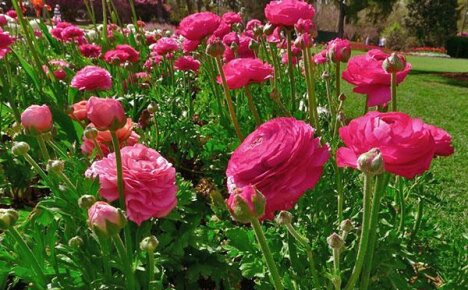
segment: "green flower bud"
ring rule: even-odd
[[[275,220],[277,224],[282,225],[292,224],[291,223],[293,218],[292,214],[288,211],[284,211],[284,210],[277,215]]]
[[[230,195],[226,203],[230,212],[232,217],[237,221],[243,223],[248,223],[254,218],[258,218],[262,217],[264,213],[266,200],[264,196],[257,190],[252,186],[246,186],[239,189],[235,189],[235,192]]]
[[[17,156],[21,156],[27,154],[30,149],[30,146],[25,142],[15,142],[12,148],[12,153]]]
[[[340,225],[340,229],[345,232],[349,232],[353,230],[354,228],[354,226],[351,220],[349,219],[345,219],[347,220],[343,220]]]
[[[358,158],[357,162],[357,166],[359,170],[366,174],[374,175],[378,175],[383,173],[384,171],[384,161],[381,154],[380,150],[376,148],[374,148],[369,151],[360,155]]]
[[[78,203],[79,207],[83,209],[88,209],[96,202],[96,198],[94,196],[90,195],[84,195],[79,198]]]
[[[223,44],[219,38],[217,38],[207,44],[206,50],[206,54],[207,54],[213,57],[218,57],[223,55],[225,50],[225,48]]]
[[[340,236],[336,233],[334,233],[327,238],[327,242],[330,248],[335,249],[340,249],[344,246],[344,242]]]
[[[147,108],[148,112],[152,114],[156,113],[158,109],[158,107],[156,103],[153,102],[149,104]]]
[[[387,58],[386,58],[382,64],[383,69],[388,73],[394,73],[402,71],[405,69],[406,64],[404,60],[394,52]]]
[[[92,127],[88,127],[84,130],[84,134],[86,138],[90,140],[94,140],[97,136],[98,134],[98,130],[96,128]]]
[[[52,173],[50,172],[56,173],[58,174],[63,172],[64,170],[64,162],[60,160],[49,160],[46,167],[47,172]]]
[[[142,251],[149,252],[154,252],[157,247],[159,244],[159,242],[157,238],[153,235],[145,238],[140,242],[140,248]]]
[[[68,241],[68,245],[72,248],[78,249],[79,248],[83,245],[83,241],[81,237],[77,236],[76,236],[72,238]]]
[[[0,209],[0,229],[2,230],[6,230],[11,227],[15,225],[18,219],[18,214],[16,210],[12,209]]]

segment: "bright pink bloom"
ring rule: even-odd
[[[52,28],[50,32],[53,37],[58,40],[63,41],[62,34],[62,33],[64,29],[65,28],[55,27],[53,28]]]
[[[117,45],[116,48],[116,50],[124,51],[125,52],[129,55],[128,60],[129,61],[133,63],[138,61],[139,59],[140,53],[131,46],[129,45]]]
[[[8,21],[6,17],[2,14],[0,14],[0,27],[4,26],[8,24]]]
[[[282,39],[281,34],[281,27],[277,27],[272,31],[274,32],[266,37],[268,38],[266,38],[269,43],[277,43],[281,42]]]
[[[16,11],[11,9],[12,10],[8,10],[6,13],[6,15],[10,17],[15,19],[17,18],[17,14]]]
[[[239,44],[237,48],[237,57],[240,58],[255,58],[255,54],[249,47],[250,43],[252,40],[252,38],[244,35],[239,36]],[[230,47],[226,47],[226,48],[223,55],[224,60],[227,62],[235,58],[236,54],[235,53]]]
[[[102,131],[107,130],[115,130],[121,128],[125,125],[127,120],[124,109],[121,103],[117,100],[109,98],[105,98],[91,97],[88,101],[86,106],[87,112],[87,118],[94,124],[97,129]]]
[[[159,55],[153,55],[155,56],[151,56],[145,61],[144,66],[147,70],[151,70],[151,69],[159,64],[160,64],[163,59],[163,57]]]
[[[98,230],[99,232],[104,234],[108,234],[110,230],[108,227],[110,225],[116,229],[120,229],[124,227],[125,222],[121,214],[118,209],[112,206],[105,202],[101,201],[96,201],[88,210],[88,223],[90,228],[94,230]]]
[[[259,83],[269,79],[273,76],[273,69],[271,65],[264,63],[259,59],[245,58],[238,58],[231,61],[223,65],[223,71],[225,75],[227,84],[230,89],[237,89],[246,86],[251,83]],[[217,83],[221,83],[221,79],[218,75]]]
[[[116,64],[122,64],[129,60],[130,56],[127,52],[122,50],[114,49],[115,50],[110,50],[105,53],[104,55],[104,59],[107,63]]]
[[[100,56],[101,52],[101,48],[99,45],[93,44],[84,44],[79,46],[79,49],[82,55],[89,58],[97,58]]]
[[[51,60],[50,62],[49,60],[49,64],[53,69],[53,73],[56,79],[60,80],[64,80],[67,76],[67,74],[64,68],[68,68],[69,66],[68,62],[61,60]],[[47,66],[45,65],[42,66],[43,70],[47,75],[49,72],[49,70]]]
[[[264,12],[267,19],[271,24],[282,26],[293,26],[297,23],[299,19],[312,19],[315,13],[313,6],[301,0],[281,0],[277,1],[272,1],[266,5]]]
[[[82,100],[72,105],[71,110],[71,111],[69,114],[69,116],[73,119],[78,121],[82,121],[87,120],[87,111],[86,107],[87,103],[87,100]]]
[[[221,38],[224,38],[222,37],[230,32],[231,32],[231,28],[230,25],[229,25],[223,21],[222,20],[218,27],[213,33],[214,36]]]
[[[15,38],[10,36],[8,32],[4,32],[0,27],[0,49],[6,49],[10,47],[15,41]]]
[[[169,53],[171,53],[179,49],[179,45],[175,39],[174,38],[166,37],[161,37],[163,38],[159,39],[153,47],[153,51],[160,55],[165,55]]]
[[[236,213],[236,209],[239,205],[237,203],[237,197],[240,197],[243,202],[248,206],[248,212],[241,213],[250,217],[257,217],[257,215],[254,203],[254,198],[257,194],[255,187],[251,185],[246,186],[241,188],[237,188],[231,193],[226,201],[226,206],[227,204],[228,209],[235,218]]]
[[[61,31],[61,39],[65,41],[68,41],[77,40],[84,37],[84,32],[78,27],[73,25],[65,28]]]
[[[222,41],[225,46],[230,47],[232,43],[236,43],[238,46],[240,41],[238,34],[235,32],[230,32],[223,37]]]
[[[327,45],[327,51],[333,51],[333,56],[334,54],[332,61],[335,62],[347,62],[351,54],[351,45],[349,41],[345,39],[336,38],[336,39],[330,41]]]
[[[229,25],[235,24],[236,23],[240,23],[242,22],[242,18],[241,17],[238,13],[232,12],[227,12],[222,15],[222,21]]]
[[[353,120],[346,126],[340,128],[339,133],[345,145],[337,150],[337,165],[340,167],[348,167],[357,168],[357,160],[361,154],[365,153],[374,148],[378,148],[381,152],[385,165],[385,170],[394,174],[408,178],[412,178],[420,174],[429,169],[432,160],[436,149],[434,139],[431,133],[421,119],[413,119],[409,116],[403,113],[398,112],[382,113],[373,111]]]
[[[228,189],[231,194],[238,188],[250,185],[254,186],[266,197],[265,219],[272,219],[276,210],[287,210],[293,207],[306,190],[313,188],[318,181],[323,171],[323,166],[329,158],[329,149],[328,145],[321,146],[319,138],[314,138],[314,129],[303,121],[299,121],[293,118],[277,118],[264,123],[248,136],[234,152],[229,161],[226,173],[228,180]]]
[[[246,30],[252,31],[255,27],[262,26],[262,22],[260,20],[256,19],[252,19],[248,21],[246,25]]]
[[[353,57],[349,60],[348,65],[342,76],[344,80],[356,86],[353,90],[354,92],[368,95],[368,100],[367,105],[370,106],[384,105],[391,100],[391,94],[390,90],[391,82],[391,75],[386,72],[382,67],[382,63],[389,55],[377,49],[369,50],[366,55],[361,55]],[[405,78],[411,69],[411,64],[406,63],[405,70],[396,73],[397,83],[401,83]]]
[[[56,25],[57,28],[61,28],[62,29],[72,26],[72,24],[68,22],[62,21],[63,22],[58,22]]]
[[[452,138],[450,134],[446,131],[442,129],[432,125],[426,124],[426,128],[429,130],[433,137],[435,142],[435,155],[438,156],[448,156],[454,153],[454,149],[452,145]]]
[[[182,43],[183,52],[186,53],[188,53],[196,50],[200,43],[200,41],[194,40],[184,39]]]
[[[327,62],[327,58],[326,53],[327,55],[327,50],[325,49],[314,55],[313,60],[315,63],[316,64],[322,64]]]
[[[299,19],[295,25],[295,30],[299,33],[305,33],[314,34],[316,31],[316,27],[312,20],[313,19]]]
[[[112,78],[109,72],[101,67],[93,66],[87,66],[82,69],[76,73],[71,82],[71,87],[81,90],[89,91],[92,90],[106,90],[112,88]]]
[[[174,66],[177,70],[198,72],[199,69],[201,64],[199,61],[190,56],[181,56],[175,61]]]
[[[178,33],[188,39],[193,40],[200,41],[207,36],[211,35],[218,27],[221,21],[220,17],[213,13],[209,12],[203,12],[199,13],[192,14],[186,17],[181,21],[178,29]]]
[[[53,125],[52,115],[50,110],[47,105],[38,106],[40,105],[32,105],[26,109],[21,115],[21,123],[24,128],[29,131],[35,133],[43,133],[47,132],[51,130]]]
[[[177,204],[177,200],[176,171],[169,162],[156,151],[139,144],[135,144],[137,145],[124,147],[121,151],[124,182],[124,192],[128,218],[139,225],[152,217],[160,218],[168,215]],[[100,195],[109,201],[113,201],[118,199],[115,153],[112,153],[103,159],[94,162],[85,174],[88,177],[99,177],[100,187]]]

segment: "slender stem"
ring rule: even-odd
[[[256,218],[252,218],[251,222],[252,228],[253,228],[262,252],[269,270],[272,281],[276,290],[283,290],[284,288],[281,282],[281,279],[269,247],[268,245],[259,220]]]
[[[320,283],[318,275],[318,273],[314,259],[313,251],[311,245],[310,247],[310,242],[307,238],[296,231],[296,230],[291,223],[288,223],[285,225],[289,232],[306,250],[307,255],[309,263],[310,270],[312,275],[313,281],[315,287],[320,288]]]
[[[340,62],[337,62],[335,67],[335,71],[336,93],[336,98],[338,99],[341,93],[341,81],[340,66]]]
[[[124,271],[125,279],[127,284],[126,289],[136,289],[135,286],[135,280],[134,273],[132,268],[131,261],[125,247],[123,242],[119,235],[120,234],[117,234],[113,236],[114,243],[116,247],[118,253],[120,257],[124,267]]]
[[[218,57],[216,57],[216,64],[222,80],[222,84],[224,91],[231,119],[232,122],[236,132],[236,134],[240,141],[243,141],[243,137],[238,123],[231,97],[224,72],[222,66],[221,59],[218,55]]]
[[[41,177],[41,178],[49,184],[49,180],[47,175],[37,163],[28,153],[27,153],[23,155],[26,160],[35,170]]]
[[[318,116],[315,92],[315,88],[314,77],[313,72],[316,70],[312,67],[313,63],[309,60],[311,59],[309,48],[303,48],[303,59],[305,76],[307,88],[308,101],[309,117],[309,122],[313,127],[317,129],[318,133],[320,133]]]
[[[393,111],[397,111],[397,104],[396,93],[396,89],[397,83],[396,85],[397,80],[396,77],[396,73],[394,72],[392,73],[391,74],[391,93],[392,105],[392,109]]]
[[[101,147],[99,146],[101,145],[97,142],[96,138],[92,138],[92,142],[96,150],[99,157],[102,158],[104,157],[104,154]]]
[[[48,151],[42,134],[40,134],[36,136],[36,138],[38,142],[41,152],[42,155],[45,162],[49,162],[48,161],[50,158],[49,152]]]
[[[350,290],[354,289],[354,287],[359,277],[365,258],[368,244],[369,234],[370,217],[371,203],[371,193],[373,176],[365,174],[364,177],[363,205],[363,219],[360,238],[357,256],[355,264],[350,278],[344,290]]]
[[[367,94],[366,97],[364,105],[364,116],[368,111],[369,109],[367,103],[368,105],[369,97]]]
[[[157,117],[157,112],[158,111],[154,112],[153,117],[155,129],[156,133],[155,131],[155,148],[158,149],[159,145],[159,139],[160,135],[158,122]]]
[[[155,266],[154,253],[153,251],[149,251],[147,252],[148,264],[148,289],[152,289],[152,283],[154,279],[154,270]]]
[[[343,219],[344,198],[344,193],[343,195],[344,188],[342,180],[342,170],[335,165],[334,164],[335,170],[336,181],[337,187],[337,211],[338,221],[340,224]]]
[[[40,289],[44,289],[45,285],[47,284],[45,275],[42,270],[42,269],[32,251],[21,236],[19,232],[17,231],[15,227],[11,227],[10,226],[9,231],[13,237],[16,241],[21,250],[21,251],[27,258],[28,261],[30,265],[36,274],[40,285],[35,285],[40,287]]]
[[[102,26],[103,31],[102,32],[105,46],[107,46],[108,40],[107,23],[107,10],[105,0],[101,0],[102,11],[103,23],[103,28]]]
[[[403,182],[400,176],[397,176],[396,179],[396,185],[398,186],[397,193],[398,198],[400,207],[400,217],[398,231],[399,233],[403,233],[404,231],[405,211],[405,204],[403,188]]]
[[[105,281],[110,282],[111,282],[112,277],[111,273],[110,254],[109,241],[108,237],[104,237],[98,236],[99,243],[101,247],[102,253],[103,262],[104,274]]]
[[[138,28],[137,20],[138,20],[135,8],[134,0],[129,0],[129,2],[131,9],[133,23],[135,27],[136,30],[139,31],[139,26]]]
[[[411,245],[418,232],[421,225],[423,213],[424,200],[420,198],[419,197],[418,207],[415,224],[414,223],[413,231],[411,235],[411,243],[410,241]]]
[[[341,288],[341,282],[340,263],[340,255],[341,249],[333,249],[333,258],[334,270],[333,283],[335,287],[336,290],[340,290]]]
[[[60,148],[55,144],[53,140],[48,139],[46,142],[53,150],[56,154],[60,155],[64,159],[68,157],[66,153]]]
[[[262,121],[255,105],[253,101],[253,98],[249,88],[249,85],[247,85],[243,88],[245,88],[245,92],[247,97],[248,103],[249,108],[254,117],[255,121],[257,126],[261,125]]]
[[[288,65],[288,72],[290,81],[291,99],[291,111],[294,112],[296,108],[295,84],[294,75],[292,51],[292,47],[291,38],[292,38],[291,34],[292,34],[290,29],[288,29],[286,34],[287,36],[287,45]]]
[[[70,189],[72,189],[75,193],[77,190],[77,188],[76,187],[66,175],[62,172],[61,171],[60,176],[64,181]]]
[[[363,267],[360,288],[362,290],[366,290],[368,287],[370,278],[370,274],[372,267],[374,252],[377,239],[377,232],[379,219],[378,218],[380,210],[381,199],[385,191],[386,186],[389,178],[389,174],[381,174],[376,177],[376,183],[375,190],[372,201],[372,207],[370,220],[369,240],[366,258],[366,262]]]

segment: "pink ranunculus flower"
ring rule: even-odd
[[[115,49],[107,51],[104,55],[104,59],[107,63],[116,64],[122,64],[129,60],[130,56],[126,51]]]
[[[49,131],[52,129],[53,123],[51,111],[47,105],[32,105],[26,109],[21,115],[21,123],[24,128],[28,131],[34,133],[44,133]]]
[[[152,217],[160,218],[168,215],[177,204],[177,199],[176,172],[173,166],[163,157],[157,151],[140,144],[134,144],[136,145],[124,147],[121,151],[124,183],[124,192],[128,218],[139,225]],[[102,160],[95,161],[85,173],[86,177],[99,177],[100,187],[100,195],[109,201],[113,201],[118,199],[115,153],[111,153]]]
[[[84,44],[79,46],[79,49],[82,55],[88,58],[98,58],[101,54],[101,50],[102,50],[100,46],[95,44]]]
[[[4,32],[0,27],[0,49],[7,49],[15,42],[15,38],[10,36],[8,32]]]
[[[239,41],[237,49],[237,57],[240,58],[255,58],[255,52],[251,50],[249,46],[251,41],[254,40],[250,37],[245,35],[241,35],[239,38]],[[226,48],[223,55],[224,60],[227,62],[235,58],[236,54],[234,52],[230,47],[226,47]]]
[[[264,12],[266,17],[269,22],[275,25],[284,26],[293,26],[297,23],[299,19],[312,19],[315,13],[313,6],[304,1],[300,0],[280,0],[276,1],[272,1],[266,5]]]
[[[63,60],[52,60],[48,62],[50,63],[49,64],[53,69],[53,73],[56,79],[60,80],[64,80],[67,76],[67,74],[64,68],[68,68],[69,66],[68,62],[67,62]],[[47,66],[45,65],[42,66],[43,70],[47,75],[49,72],[49,70]]]
[[[329,158],[329,145],[321,145],[319,138],[314,138],[314,129],[304,122],[291,118],[277,118],[264,123],[248,136],[234,152],[229,161],[226,173],[228,180],[228,189],[231,194],[237,189],[249,185],[255,186],[266,198],[265,219],[273,219],[275,211],[291,209],[305,191],[314,187],[322,174],[323,166]]]
[[[426,128],[426,124],[419,119],[413,119],[409,116],[403,113],[397,112],[383,113],[374,111],[353,120],[346,126],[340,128],[339,133],[345,145],[337,150],[337,165],[340,167],[348,167],[357,168],[357,160],[361,154],[365,153],[374,148],[379,149],[383,157],[385,170],[391,173],[408,178],[412,178],[428,170],[436,150],[436,145],[433,137],[430,131]]]
[[[190,56],[182,56],[175,60],[174,66],[177,70],[184,71],[189,71],[198,72],[199,69],[201,64],[199,61]]]
[[[83,100],[76,103],[71,106],[71,111],[69,114],[69,116],[73,119],[78,121],[82,121],[87,120],[87,111],[86,107],[87,103],[87,100]]]
[[[222,38],[222,40],[223,44],[228,47],[229,47],[234,43],[236,43],[238,46],[240,42],[238,34],[235,32],[231,32],[227,34]]]
[[[153,47],[153,51],[160,55],[165,55],[173,52],[179,49],[179,45],[175,39],[174,38],[166,37],[161,37],[163,38],[159,39]]]
[[[262,26],[263,25],[261,21],[257,19],[252,19],[248,21],[246,25],[246,30],[251,31],[256,27]]]
[[[178,33],[188,39],[193,40],[200,41],[207,36],[211,35],[218,27],[221,21],[220,17],[213,13],[209,12],[202,12],[198,13],[192,14],[186,17],[181,21],[178,29]]]
[[[347,62],[351,54],[351,45],[349,41],[345,39],[336,38],[327,43],[327,48],[328,54],[333,56],[331,60],[332,61],[336,63],[337,62]]]
[[[196,50],[198,47],[200,43],[200,41],[185,39],[184,39],[182,43],[182,48],[184,53],[186,54]]]
[[[87,66],[82,69],[76,73],[71,82],[71,87],[75,88],[79,90],[89,91],[94,90],[106,90],[112,88],[112,78],[109,72],[101,67],[93,66]]]
[[[124,51],[125,52],[129,55],[128,60],[129,61],[133,63],[137,62],[139,59],[140,53],[131,46],[129,45],[117,45],[116,48],[116,50]]]
[[[91,97],[88,101],[86,106],[87,112],[87,118],[94,124],[97,129],[102,131],[111,130],[116,130],[122,128],[126,124],[127,120],[124,109],[121,103],[117,100],[109,98],[105,98]]]
[[[124,227],[125,223],[125,219],[120,211],[116,208],[103,201],[96,201],[88,210],[88,224],[91,229],[105,235],[114,234]]]
[[[222,38],[231,31],[231,27],[226,22],[222,21],[221,22],[218,27],[213,33],[213,35],[217,37]]]
[[[310,34],[315,35],[316,31],[316,27],[312,20],[313,19],[299,19],[295,25],[295,29],[298,33],[303,34],[301,33],[306,33]]]
[[[14,19],[17,19],[17,14],[15,10],[11,9],[7,11],[6,14],[8,16]]]
[[[389,55],[377,49],[369,50],[366,55],[360,55],[352,57],[349,61],[346,69],[342,75],[343,79],[356,86],[353,90],[354,92],[368,95],[368,100],[367,105],[370,106],[384,105],[391,100],[391,92],[390,88],[391,84],[391,75],[386,72],[382,67],[382,63]],[[411,68],[410,64],[406,63],[405,70],[396,73],[397,83],[401,83],[405,79]]]
[[[4,16],[6,15],[0,14],[0,27],[2,27],[8,24],[8,19]]]
[[[243,22],[241,17],[238,13],[234,12],[227,12],[222,15],[222,21],[230,25]]]
[[[327,62],[327,58],[326,53],[327,53],[326,49],[325,49],[314,55],[313,60],[315,64],[322,64]]]
[[[454,153],[454,149],[452,145],[452,138],[450,134],[446,131],[442,129],[432,125],[427,124],[425,125],[428,130],[429,130],[433,137],[435,142],[435,155],[438,156],[449,156]]]
[[[72,25],[65,28],[61,31],[61,39],[65,41],[69,41],[76,40],[80,39],[84,37],[84,32],[79,27]]]
[[[236,220],[242,223],[246,223],[250,222],[252,218],[257,218],[264,213],[257,211],[262,211],[261,205],[263,204],[264,200],[258,193],[255,187],[251,185],[248,185],[241,188],[236,188],[229,196],[226,200],[226,204],[230,212],[232,217]],[[245,209],[244,205],[248,205]],[[260,206],[260,208],[257,207]]]
[[[259,59],[243,58],[238,58],[231,61],[223,65],[223,71],[225,75],[227,84],[230,89],[236,89],[244,87],[251,83],[260,83],[267,80],[273,76],[273,70],[272,66],[266,63]],[[222,77],[218,76],[217,83],[221,83],[221,78]]]

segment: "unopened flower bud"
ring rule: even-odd
[[[398,72],[403,71],[406,65],[404,59],[403,59],[394,52],[390,56],[386,58],[382,64],[383,69],[388,73],[394,73]]]
[[[334,233],[327,238],[327,242],[330,248],[335,249],[340,249],[344,246],[344,242],[340,236],[336,233]]]
[[[30,146],[25,142],[15,142],[12,148],[12,153],[17,156],[21,156],[27,154],[30,149]]]
[[[354,228],[354,226],[351,220],[349,219],[345,219],[347,220],[343,220],[340,225],[340,229],[345,232],[349,232],[353,230]]]
[[[279,225],[284,225],[291,224],[293,218],[292,214],[288,211],[281,211],[277,216],[275,220]]]
[[[263,28],[263,33],[268,36],[272,34],[275,28],[275,26],[270,23],[266,23]]]
[[[148,112],[152,114],[156,113],[157,111],[157,104],[155,103],[150,103],[147,108]]]
[[[52,173],[50,172],[57,173],[62,173],[64,170],[64,162],[60,160],[49,160],[46,167],[47,172]]]
[[[382,174],[384,171],[384,161],[382,157],[382,155],[379,149],[375,148],[374,148],[369,151],[360,155],[358,158],[357,162],[357,166],[359,170],[366,174],[377,175]]]
[[[78,249],[79,248],[83,245],[83,241],[81,237],[77,236],[76,236],[72,238],[68,241],[68,245],[72,248]]]
[[[88,222],[89,226],[96,234],[106,236],[112,236],[118,234],[125,225],[127,220],[122,210],[114,207],[103,201],[98,201],[91,206],[88,210]]]
[[[98,130],[96,128],[92,127],[87,127],[84,131],[84,135],[87,139],[92,140],[96,138],[98,134]]]
[[[217,38],[210,41],[209,42],[206,48],[206,54],[207,54],[213,57],[218,57],[223,55],[225,50],[224,44],[222,43],[221,39]]]
[[[324,71],[321,76],[322,79],[326,80],[330,79],[330,75],[328,71]]]
[[[96,198],[94,196],[90,195],[84,195],[79,198],[78,203],[79,207],[83,209],[88,209],[96,202]]]
[[[235,189],[226,202],[227,205],[232,217],[239,222],[244,223],[248,223],[254,218],[260,218],[264,213],[266,200],[264,196],[254,187],[250,185],[239,189]]]
[[[18,214],[16,210],[12,209],[0,209],[0,229],[2,230],[6,230],[11,227],[14,226],[18,219]]]
[[[157,247],[159,244],[159,242],[157,238],[153,235],[145,238],[140,242],[140,248],[142,251],[149,252],[154,252]]]

